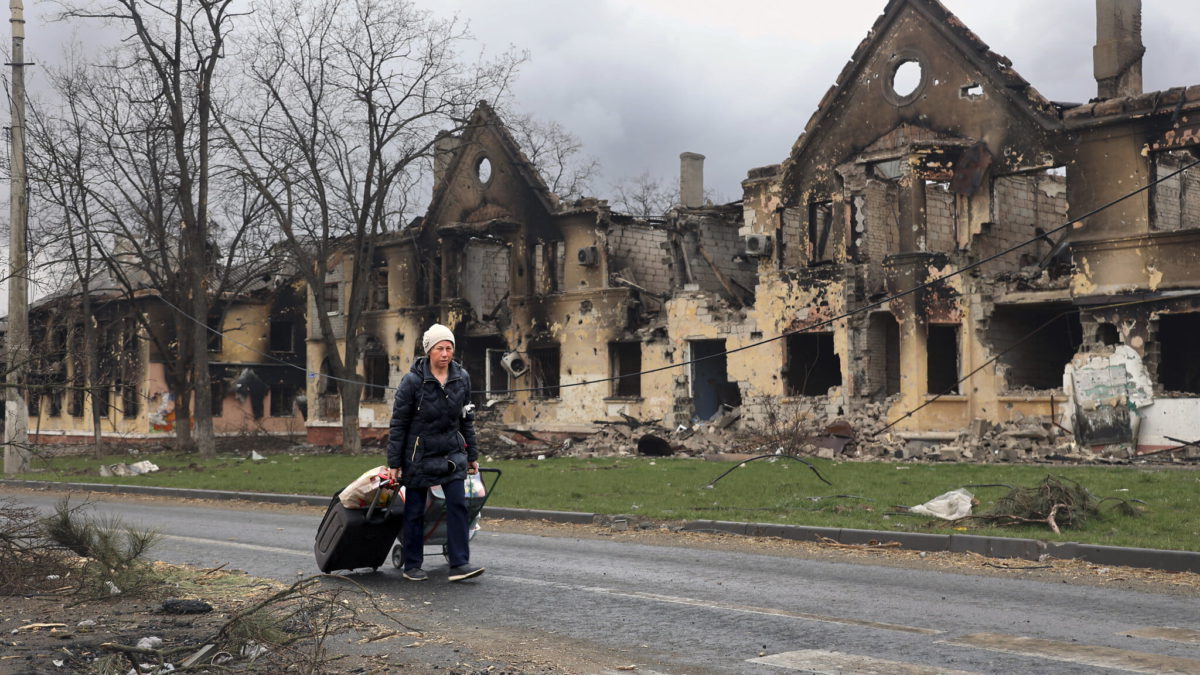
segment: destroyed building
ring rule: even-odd
[[[891,0],[823,99],[782,163],[748,171],[741,201],[717,206],[703,201],[703,155],[681,154],[681,204],[657,220],[624,216],[596,198],[563,203],[549,191],[493,109],[482,103],[462,133],[439,138],[433,201],[420,224],[379,240],[364,374],[377,392],[391,391],[418,353],[421,332],[435,319],[452,327],[481,404],[499,425],[546,439],[588,433],[607,423],[633,418],[676,428],[735,409],[744,427],[762,426],[782,414],[825,422],[867,416],[901,441],[941,442],[983,422],[1036,421],[1087,444],[1149,451],[1175,445],[1200,407],[1200,353],[1187,347],[1200,323],[1200,171],[1193,167],[1200,144],[1200,86],[1141,92],[1140,4],[1134,0],[1099,0],[1094,101],[1080,104],[1049,101],[936,0]],[[337,398],[312,379],[310,397],[321,403],[308,421],[311,441],[336,443]],[[363,405],[364,434],[385,434],[391,401],[383,393]],[[310,339],[309,363],[321,363],[323,346]]]
[[[35,444],[73,444],[90,442],[98,431],[102,442],[138,443],[173,438],[177,426],[189,418],[175,407],[179,384],[172,379],[166,352],[179,348],[175,337],[187,321],[137,270],[127,270],[124,284],[105,272],[95,275],[85,287],[79,283],[32,303],[29,321],[33,349],[27,377],[28,437]],[[285,275],[265,274],[239,281],[240,290],[215,297],[207,323],[210,329],[208,345],[214,433],[219,437],[250,434],[264,434],[299,439],[305,435],[303,399],[305,374],[304,329],[304,287]],[[92,345],[86,338],[84,322],[90,322],[96,334]]]

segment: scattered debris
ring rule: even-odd
[[[945,520],[958,520],[969,515],[973,506],[976,502],[972,493],[962,487],[942,494],[922,504],[907,508],[907,512],[922,515],[939,518]]]
[[[134,476],[158,471],[159,467],[148,460],[145,460],[130,464],[119,463],[107,465],[102,465],[99,469],[99,475],[104,477],[119,476]]]

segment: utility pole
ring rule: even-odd
[[[30,461],[28,438],[28,411],[23,388],[30,350],[28,324],[28,289],[26,231],[28,211],[25,160],[25,99],[23,46],[25,25],[22,0],[10,0],[12,41],[10,223],[8,294],[9,307],[6,346],[6,380],[4,440],[4,470],[6,474],[28,472]]]

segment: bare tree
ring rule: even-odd
[[[637,217],[650,218],[660,218],[679,203],[679,191],[677,186],[665,185],[658,177],[652,177],[648,171],[636,177],[623,179],[613,186],[615,197],[613,207],[616,211]]]
[[[210,134],[215,74],[224,52],[226,38],[232,26],[231,0],[212,0],[144,2],[137,0],[100,0],[71,4],[63,17],[114,21],[129,28],[132,34],[119,54],[117,68],[138,73],[147,98],[130,100],[131,107],[151,108],[160,117],[157,128],[165,131],[165,156],[153,158],[163,163],[155,167],[158,184],[170,201],[178,220],[159,223],[166,233],[168,224],[181,223],[174,287],[183,290],[179,309],[189,317],[186,323],[178,324],[179,351],[188,360],[189,384],[176,404],[179,412],[191,411],[194,429],[185,422],[177,426],[181,444],[194,444],[202,455],[215,454],[207,347],[207,318],[209,310],[208,272],[213,268],[209,234],[209,205],[212,170]]]
[[[528,114],[507,113],[504,117],[512,135],[530,162],[537,170],[551,191],[565,201],[578,199],[591,189],[591,182],[601,167],[596,157],[581,154],[583,146],[581,141],[555,121],[543,122]]]
[[[245,55],[249,83],[241,90],[244,105],[223,110],[222,129],[241,160],[241,168],[266,201],[292,255],[308,285],[315,306],[313,333],[324,343],[329,373],[339,381],[344,449],[356,452],[360,447],[359,408],[363,379],[358,372],[365,310],[376,236],[403,223],[414,174],[427,162],[439,129],[460,130],[476,100],[494,99],[505,92],[521,58],[507,53],[490,62],[463,63],[457,51],[470,37],[456,20],[436,20],[406,0],[273,0],[256,6],[255,41]],[[323,293],[337,259],[343,255],[352,261],[336,295]]]

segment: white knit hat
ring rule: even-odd
[[[444,325],[435,323],[423,334],[422,345],[424,351],[427,355],[432,348],[442,341],[449,341],[453,346],[455,343],[455,338],[451,330]]]

